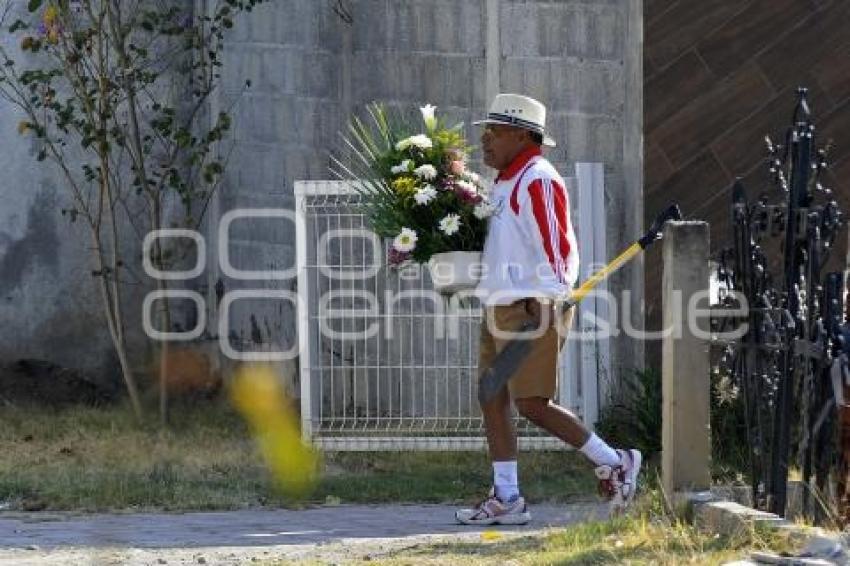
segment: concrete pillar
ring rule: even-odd
[[[709,284],[709,225],[704,222],[670,222],[665,226],[663,234],[663,326],[668,332],[663,341],[662,351],[663,411],[662,442],[662,483],[669,498],[679,491],[698,491],[710,488],[710,374],[709,345],[704,333],[708,328],[708,317],[699,317],[694,306],[706,313],[708,305],[707,292]],[[705,299],[695,303],[695,294],[704,292]]]

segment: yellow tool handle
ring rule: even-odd
[[[669,221],[678,221],[682,219],[682,214],[677,204],[671,204],[656,217],[646,234],[630,246],[616,258],[594,274],[577,289],[571,292],[565,297],[556,299],[555,303],[562,305],[564,309],[571,308],[585,298],[597,285],[654,242],[661,238],[661,232],[665,223]]]
[[[573,306],[579,302],[601,282],[643,250],[639,242],[635,242],[611,262],[595,273],[578,288],[571,292],[570,296],[566,299],[567,307]]]

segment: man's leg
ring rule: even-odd
[[[493,489],[485,500],[475,508],[458,510],[455,515],[458,522],[473,525],[510,524],[526,524],[531,518],[524,500],[519,493],[516,462],[517,446],[516,434],[511,416],[509,395],[506,386],[489,402],[481,405],[490,456],[493,468]]]
[[[642,456],[638,450],[615,450],[588,429],[573,413],[543,397],[529,397],[514,400],[518,412],[530,421],[581,451],[596,467],[596,474],[600,481],[600,490],[611,498],[612,506],[615,510],[621,510],[628,506],[634,495],[637,485],[637,477],[640,469]]]
[[[497,395],[488,402],[481,405],[481,409],[486,433],[490,458],[491,462],[517,460],[517,443],[516,434],[511,416],[509,395],[506,386]]]
[[[519,497],[519,490],[517,456],[517,439],[510,408],[510,399],[506,386],[492,400],[481,405],[490,458],[493,470],[493,484],[495,496],[502,501],[510,501]]]
[[[519,493],[517,474],[517,440],[511,412],[510,396],[506,386],[489,401],[481,404],[481,408],[490,457],[493,469],[493,489],[486,499],[474,508],[457,510],[455,517],[461,523],[475,525],[506,524],[526,524],[531,518],[524,500]],[[489,368],[503,343],[496,341],[487,329],[486,322],[482,327],[479,354],[479,370]],[[498,325],[511,325],[515,318],[521,322],[524,309],[514,306],[498,307],[494,313]]]
[[[576,448],[580,448],[585,445],[591,436],[591,433],[575,415],[566,409],[542,397],[516,398],[514,402],[519,413],[530,421],[567,443]]]

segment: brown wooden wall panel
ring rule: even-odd
[[[850,194],[850,158],[846,158],[833,164],[827,177],[829,183],[833,188],[840,187],[844,187],[847,191],[839,191],[845,193]],[[848,209],[848,214],[850,214],[850,209]]]
[[[683,102],[694,99],[710,89],[715,82],[715,76],[710,72],[696,52],[692,50],[686,53],[675,62],[646,82],[644,96],[651,99],[654,103],[646,106],[644,117],[644,126],[647,133],[653,132],[658,126],[669,119],[681,109]]]
[[[781,191],[772,181],[772,176],[766,166],[755,166],[744,174],[740,176],[747,196],[749,200],[754,200],[765,194],[773,201],[777,202],[783,199]],[[732,234],[728,234],[720,240],[730,240]]]
[[[850,62],[850,30],[846,42],[841,45],[812,67],[810,73],[814,78],[821,89],[827,93],[833,104],[837,105],[850,98],[850,72],[848,72],[848,62]]]
[[[673,168],[666,156],[663,153],[655,144],[647,144],[645,148],[644,163],[644,176],[646,185],[652,187],[658,187],[662,182],[670,177],[673,172]]]
[[[782,143],[786,128],[790,125],[793,112],[793,105],[796,95],[796,87],[786,89],[744,120],[740,121],[713,142],[711,146],[724,168],[733,176],[742,176],[755,166],[762,166],[767,156],[767,147],[764,139],[767,134],[774,143]],[[818,86],[814,86],[810,91],[810,100],[815,110],[821,105],[828,105],[828,99]],[[813,84],[810,80],[805,84]]]
[[[781,199],[767,172],[764,134],[771,134],[777,142],[790,122],[797,86],[809,87],[819,146],[833,138],[832,168],[826,180],[834,189],[836,198],[850,214],[850,0],[674,0],[645,0],[645,117],[645,211],[647,223],[667,202],[679,201],[687,218],[704,219],[711,223],[712,248],[715,252],[729,243],[730,188],[734,177],[740,175],[751,199],[766,191]],[[646,255],[646,311],[648,328],[660,328],[660,252]],[[658,364],[660,343],[648,344],[649,364]],[[833,257],[845,258],[846,232],[840,236]]]
[[[829,159],[837,162],[845,158],[850,157],[850,101],[845,101],[844,104],[834,109],[831,113],[824,115],[820,123],[821,127],[816,133],[818,145],[826,145],[828,144],[832,146],[829,152]]]
[[[827,181],[826,185],[833,190],[835,198],[842,207],[845,212],[850,216],[850,158],[845,158],[844,160],[837,162],[826,177]],[[848,254],[840,241],[837,245],[838,250],[838,254]]]
[[[798,0],[755,0],[725,25],[714,31],[698,44],[698,49],[708,68],[719,77],[723,77],[737,68],[741,64],[740,57],[742,53],[753,54],[758,53],[776,40],[777,30],[783,30],[786,34],[785,23],[798,21],[812,11],[809,2]]]
[[[644,0],[643,6],[645,18],[644,24],[645,26],[650,24],[652,18],[656,19],[669,9],[677,4],[679,0]]]
[[[693,158],[710,141],[722,134],[736,123],[745,118],[774,96],[775,92],[753,65],[746,65],[738,70],[727,79],[717,82],[701,96],[689,102],[683,101],[682,109],[655,130],[653,137],[668,157],[674,166],[682,166]]]
[[[848,32],[848,11],[850,11],[850,3],[845,0],[826,9],[821,13],[812,15],[786,35],[782,39],[756,58],[757,63],[776,89],[780,89],[799,84],[801,76],[813,66],[835,51],[846,41]]]
[[[649,216],[653,217],[670,203],[671,199],[677,201],[680,205],[684,214],[690,217],[692,212],[697,212],[716,194],[708,187],[715,187],[727,185],[731,180],[712,153],[708,151],[704,151],[686,166],[678,170],[661,185],[646,192],[645,201],[645,207]]]
[[[681,0],[665,11],[657,18],[648,18],[649,22],[645,29],[646,37],[652,41],[645,41],[646,55],[659,67],[665,67],[694,45],[694,38],[702,35],[708,30],[713,30],[743,10],[751,0],[703,0],[698,2],[691,0]]]

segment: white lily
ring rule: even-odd
[[[428,131],[431,132],[436,128],[437,122],[435,115],[435,111],[437,107],[427,103],[425,107],[419,107],[422,114],[423,120]]]

